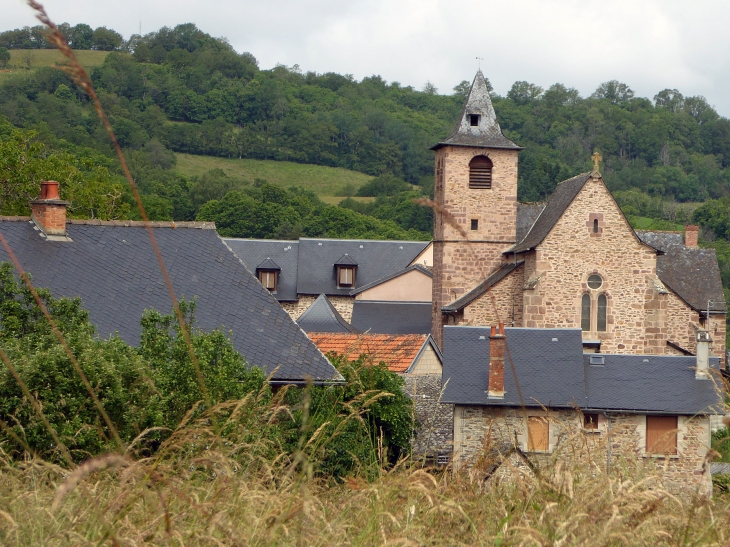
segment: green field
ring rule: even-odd
[[[645,230],[674,231],[684,232],[684,225],[680,224],[676,224],[669,221],[644,217],[630,217],[629,219],[634,229]]]
[[[313,192],[328,202],[339,203],[344,197],[346,188],[351,193],[373,177],[368,175],[346,169],[281,161],[245,159],[232,159],[177,153],[177,171],[188,176],[198,176],[214,169],[220,169],[230,176],[253,182],[257,178],[264,179],[273,184],[284,187],[301,186]]]
[[[16,50],[10,50],[11,58],[6,70],[0,72],[0,83],[6,79],[15,75],[22,74],[26,74],[38,68],[51,66],[57,63],[62,63],[65,59],[61,53],[55,49]],[[105,51],[77,50],[75,54],[78,60],[84,68],[88,68],[101,65],[109,52]]]

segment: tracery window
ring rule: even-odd
[[[604,284],[602,277],[597,274],[591,274],[587,279],[586,284],[590,290],[582,295],[581,300],[581,327],[582,331],[607,332],[607,315],[608,303],[607,296],[605,292],[598,293],[598,289],[602,288]]]

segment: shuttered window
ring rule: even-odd
[[[469,179],[469,188],[476,189],[490,189],[492,182],[492,169],[493,165],[491,160],[485,156],[476,156],[471,161],[469,165],[470,170]]]
[[[546,417],[528,417],[528,451],[549,451],[549,423]]]
[[[583,294],[581,302],[581,329],[584,331],[591,331],[591,300],[589,294]]]
[[[269,270],[259,270],[259,279],[263,286],[272,292],[276,292],[277,276],[277,272]]]
[[[677,416],[646,416],[646,454],[677,454],[677,433],[678,421]]]
[[[338,267],[338,285],[342,287],[351,287],[354,283],[354,268],[348,267]]]

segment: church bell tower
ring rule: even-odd
[[[435,151],[435,180],[434,197],[437,205],[434,222],[434,251],[432,307],[432,334],[440,345],[443,340],[443,325],[449,321],[441,311],[442,307],[458,299],[484,280],[502,261],[502,253],[516,242],[517,181],[518,177],[518,151],[522,149],[504,136],[498,123],[483,74],[480,69],[475,77],[459,121],[451,136],[431,148]]]

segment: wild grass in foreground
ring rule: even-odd
[[[338,484],[308,477],[306,457],[292,468],[292,461],[259,461],[252,472],[243,468],[214,447],[186,456],[180,448],[201,432],[193,429],[168,450],[167,458],[134,461],[118,455],[103,456],[88,462],[72,473],[40,460],[3,464],[0,480],[0,538],[3,545],[217,545],[646,545],[727,545],[730,540],[730,497],[679,499],[660,488],[650,474],[629,465],[607,476],[600,468],[566,469],[557,464],[542,481],[527,475],[512,483],[484,482],[466,474],[434,472],[401,464],[370,483],[354,476]]]

